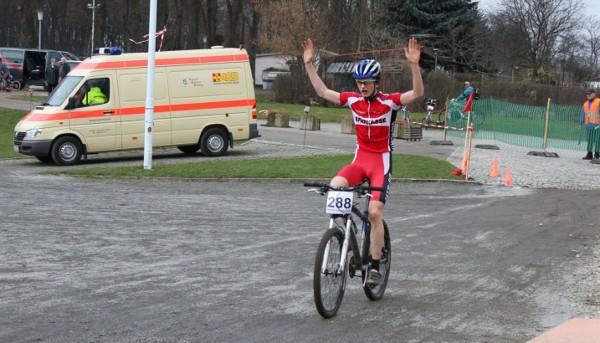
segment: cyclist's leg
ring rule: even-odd
[[[384,236],[383,223],[383,219],[382,214],[385,204],[379,201],[371,200],[369,204],[369,216],[371,224],[371,232],[370,236],[371,240],[371,253],[372,259],[377,261],[381,259],[381,253],[383,246]]]
[[[391,267],[391,240],[387,224],[383,220],[384,234],[384,251],[380,263],[379,276],[380,274],[379,282],[377,285],[369,284],[363,287],[363,289],[367,297],[371,300],[378,300],[382,298],[386,289],[390,271]]]
[[[347,187],[351,185],[353,186],[362,183],[366,176],[365,169],[361,166],[360,161],[363,159],[359,156],[365,155],[357,150],[355,157],[352,163],[342,168],[332,180],[331,179],[330,185],[334,187]]]
[[[381,258],[384,241],[384,232],[382,214],[386,200],[387,192],[373,191],[371,200],[369,204],[369,219],[371,223],[370,244],[372,269],[379,271],[379,263]],[[372,154],[370,162],[371,168],[367,174],[370,180],[371,186],[378,187],[382,187],[388,190],[391,181],[392,167],[392,154],[388,152],[386,153]],[[381,275],[375,275],[371,270],[369,279],[366,283],[373,284],[377,284]]]
[[[336,188],[343,187],[347,187],[349,186],[349,182],[348,181],[345,177],[341,176],[335,176],[330,182],[330,184],[331,186]]]
[[[384,239],[382,214],[386,200],[387,192],[373,191],[372,194],[373,196],[369,204],[369,216],[371,224],[371,243],[372,259],[379,260],[381,256],[381,250],[383,246],[383,239]],[[391,182],[392,168],[392,155],[389,151],[384,153],[374,155],[370,165],[374,168],[368,173],[367,177],[369,177],[371,186],[376,187],[382,187],[388,189]]]

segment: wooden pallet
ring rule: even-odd
[[[422,139],[422,127],[419,125],[417,125],[403,121],[398,121],[394,131],[394,137],[399,139],[403,139],[411,141],[417,141]]]

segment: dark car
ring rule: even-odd
[[[29,85],[46,86],[45,73],[46,67],[49,65],[52,58],[56,59],[57,64],[60,63],[61,58],[65,57],[72,70],[81,62],[75,55],[69,52],[43,49],[11,48],[13,47],[0,47],[0,53],[12,76],[12,82],[18,84],[19,89]]]

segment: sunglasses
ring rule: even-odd
[[[359,88],[362,85],[369,86],[375,83],[377,81],[371,80],[356,80],[356,83]]]

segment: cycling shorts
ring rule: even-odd
[[[386,189],[386,192],[374,191],[370,192],[373,196],[370,200],[376,200],[385,203],[391,181],[392,169],[392,156],[391,152],[377,153],[357,149],[353,162],[340,170],[337,175],[345,178],[350,186],[362,184],[367,177],[370,181],[370,186],[375,187],[382,187]]]

